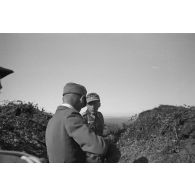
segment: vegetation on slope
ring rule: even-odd
[[[15,102],[9,102],[4,104],[0,106],[0,148],[6,150],[23,151],[41,158],[47,159],[45,140],[45,131],[48,121],[52,115],[44,111],[39,109],[38,106],[31,103],[24,103],[21,101],[17,101]]]
[[[131,162],[139,157],[144,156],[151,162],[195,162],[195,107],[170,106],[166,105],[162,105],[157,108],[147,111],[140,113],[136,120],[129,125],[117,143],[120,149],[121,155],[120,162]]]
[[[195,107],[182,107],[162,105],[157,108],[147,111],[141,113],[137,116],[130,118],[130,122],[128,125],[124,124],[122,128],[114,124],[106,124],[104,136],[111,145],[109,151],[106,162],[132,162],[141,157],[146,157],[149,162],[195,162]],[[1,149],[10,150],[23,151],[47,160],[45,141],[45,132],[48,121],[52,116],[51,114],[39,109],[38,106],[31,103],[24,103],[20,100],[15,102],[7,102],[0,106],[0,145]]]

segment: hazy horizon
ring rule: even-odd
[[[0,34],[0,66],[6,67],[15,70],[14,74],[10,75],[2,80],[3,90],[2,88],[1,100],[19,100],[36,103],[47,111],[54,113],[57,106],[62,102],[62,90],[64,85],[68,82],[74,82],[82,84],[87,88],[88,92],[96,92],[100,95],[102,104],[100,111],[106,116],[126,116],[156,107],[162,104],[175,105],[194,105],[195,94],[195,90],[194,86],[195,80],[194,74],[195,70],[195,34],[133,34],[128,34]]]

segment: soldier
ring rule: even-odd
[[[104,118],[101,112],[98,112],[99,107],[101,106],[100,99],[99,95],[95,93],[89,93],[86,98],[87,104],[87,111],[82,114],[85,123],[88,124],[89,128],[96,134],[100,136],[103,136],[104,124]],[[94,163],[101,162],[99,163],[104,162],[105,158],[99,155],[93,154],[87,152],[86,155],[87,162]]]
[[[89,128],[84,122],[82,117],[79,112],[82,108],[86,106],[86,97],[87,91],[85,87],[81,85],[74,83],[67,83],[64,88],[63,93],[63,104],[58,107],[55,114],[49,122],[47,126],[46,133],[46,143],[49,162],[58,163],[62,163],[67,162],[65,163],[78,162],[86,162],[86,152],[102,156],[106,153],[107,149],[107,145],[103,138],[97,135],[92,131]]]
[[[103,135],[104,125],[104,118],[101,112],[98,111],[98,110],[100,107],[101,106],[100,99],[99,95],[95,93],[89,93],[86,98],[87,104],[87,111],[82,114],[83,118],[85,123],[89,125],[89,126],[96,134],[101,136]]]

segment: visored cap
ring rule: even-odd
[[[100,98],[98,94],[96,93],[89,93],[86,98],[87,103],[94,101],[100,101]]]
[[[1,79],[14,72],[14,71],[6,68],[0,67],[0,79]]]

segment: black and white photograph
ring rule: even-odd
[[[195,34],[185,33],[172,34],[166,33],[93,33],[32,33],[28,34],[18,33],[1,33],[0,38],[0,67],[1,85],[0,134],[0,162],[6,162],[15,163],[19,162],[36,163],[195,163],[195,90],[194,86],[195,80],[194,74],[195,70]]]
[[[12,195],[12,194],[29,195],[43,194],[50,195],[99,195],[103,194],[120,195],[164,195],[169,194],[186,195],[194,194],[195,154],[195,91],[194,87],[195,55],[194,2],[190,0],[157,0],[92,0],[32,0],[5,0],[0,0],[0,152],[1,194]]]

